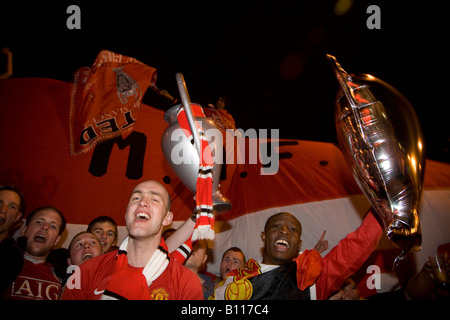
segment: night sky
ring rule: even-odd
[[[14,56],[14,77],[45,77],[71,82],[74,72],[80,67],[91,66],[99,52],[104,49],[135,58],[158,69],[157,86],[178,97],[175,76],[177,72],[183,72],[192,101],[205,105],[216,102],[218,97],[226,97],[228,110],[234,117],[238,128],[279,129],[281,138],[330,142],[335,143],[334,104],[338,86],[325,54],[333,54],[349,73],[368,73],[385,81],[399,90],[409,101],[419,117],[424,133],[428,159],[450,162],[448,149],[450,144],[448,88],[449,60],[446,56],[449,26],[445,21],[445,2],[426,2],[426,6],[410,1],[336,1],[187,1],[137,2],[63,1],[1,4],[0,45],[11,49]],[[81,11],[81,29],[69,30],[65,23],[70,16],[65,10],[72,4],[78,5]],[[380,7],[380,29],[369,29],[366,22],[372,15],[366,12],[370,4]],[[6,59],[2,56],[2,69]]]

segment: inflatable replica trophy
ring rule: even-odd
[[[409,251],[416,252],[420,250],[422,240],[418,213],[418,209],[422,191],[422,186],[425,167],[424,142],[419,122],[413,108],[402,94],[387,83],[370,75],[349,75],[340,65],[332,55],[326,55],[330,60],[340,87],[336,104],[335,120],[339,144],[345,158],[350,167],[357,182],[374,209],[383,221],[388,238],[401,248],[402,252],[394,263],[394,268]]]
[[[193,241],[200,239],[214,239],[214,213],[222,213],[231,209],[230,201],[217,193],[222,165],[222,156],[223,144],[222,139],[216,139],[221,134],[212,120],[205,117],[201,105],[191,104],[182,73],[177,73],[176,78],[182,104],[170,108],[163,117],[170,124],[164,132],[161,141],[162,151],[170,166],[188,189],[196,194],[196,223],[192,237]],[[215,157],[211,156],[214,152]]]

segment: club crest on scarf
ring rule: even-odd
[[[245,278],[239,280],[237,280],[229,284],[226,289],[225,294],[225,299],[228,300],[249,300],[253,293],[253,288],[251,282]]]
[[[141,89],[136,81],[129,75],[123,71],[123,66],[118,68],[113,68],[113,71],[116,72],[116,78],[117,94],[121,103],[125,105],[128,101],[128,97],[135,97],[134,101],[140,101],[142,97],[142,93]]]
[[[70,155],[75,155],[89,152],[93,148],[99,143],[120,136],[124,138],[133,131],[140,109],[142,99],[148,87],[156,84],[156,70],[133,58],[103,50],[99,54],[91,67],[80,68],[75,74],[70,107]]]
[[[227,276],[215,289],[213,294],[208,300],[214,300],[220,297],[219,299],[232,300],[250,300],[253,294],[253,285],[249,279],[261,274],[261,268],[260,264],[256,261],[254,259],[250,258],[246,263],[243,268],[236,269],[231,271]]]

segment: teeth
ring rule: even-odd
[[[148,220],[150,219],[149,215],[148,215],[144,213],[138,213],[137,215],[137,219],[141,219]]]
[[[289,245],[287,241],[283,240],[279,239],[281,240],[278,240],[274,243],[277,245],[283,245],[287,247],[289,247]]]
[[[93,257],[91,253],[86,253],[88,254],[85,254],[82,258],[83,261],[89,259]]]
[[[43,242],[45,241],[45,237],[41,235],[38,235],[34,237],[34,240],[39,242]]]

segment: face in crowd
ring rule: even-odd
[[[170,211],[170,199],[167,190],[159,183],[155,181],[145,181],[136,186],[131,195],[127,208],[125,217],[127,229],[132,239],[146,239],[162,233],[162,228],[172,223],[173,215]]]
[[[99,239],[91,232],[85,231],[78,234],[73,238],[69,246],[70,264],[75,265],[79,265],[88,260],[94,257],[101,255],[103,252],[102,246]]]
[[[245,257],[241,250],[237,248],[229,248],[223,255],[222,260],[220,266],[220,274],[223,280],[225,278],[230,271],[243,267],[245,263]]]
[[[117,236],[117,227],[112,223],[108,221],[104,221],[102,222],[98,222],[94,223],[92,227],[89,231],[90,231],[95,235],[96,235],[100,242],[103,249],[103,253],[110,251],[112,246],[116,244]]]
[[[14,223],[18,222],[21,218],[22,214],[20,206],[21,200],[20,196],[14,191],[5,189],[0,191],[0,241],[7,237],[10,229]]]
[[[261,234],[261,238],[264,243],[263,264],[280,265],[288,263],[298,255],[301,247],[302,241],[300,240],[302,231],[302,226],[296,217],[289,213],[283,212],[270,217],[267,221],[264,230]]]
[[[26,228],[23,235],[27,238],[26,252],[30,255],[36,258],[46,258],[53,247],[57,245],[60,239],[60,235],[64,229],[65,222],[63,221],[60,213],[53,208],[49,207],[36,210],[33,214],[30,214],[31,218],[28,218]]]

